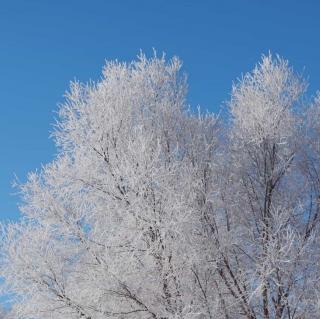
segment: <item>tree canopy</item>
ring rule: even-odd
[[[186,101],[187,85],[186,77],[181,72],[181,61],[176,58],[167,61],[164,56],[148,58],[142,54],[132,63],[108,62],[104,68],[102,80],[85,84],[73,82],[59,111],[59,117],[54,134],[58,155],[38,173],[30,173],[26,184],[21,185],[23,200],[21,220],[4,226],[1,248],[0,274],[3,279],[2,291],[12,297],[11,317],[25,319],[100,319],[104,318],[161,319],[208,318],[213,319],[306,319],[319,318],[320,269],[319,265],[320,153],[320,96],[310,102],[305,97],[307,82],[291,68],[286,60],[268,55],[250,72],[233,85],[230,101],[226,104],[227,118],[223,119],[213,113],[190,109]]]

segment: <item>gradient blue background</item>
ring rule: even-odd
[[[310,80],[309,94],[313,95],[320,84],[320,47],[319,42],[320,20],[320,1],[296,0],[237,0],[187,1],[177,0],[158,1],[152,0],[113,1],[47,0],[0,0],[0,194],[0,219],[16,219],[19,215],[17,207],[19,199],[11,185],[15,173],[21,181],[25,181],[27,172],[42,168],[41,164],[50,161],[55,155],[54,143],[49,137],[58,103],[63,102],[63,94],[67,90],[70,80],[77,79],[84,81],[99,78],[105,59],[133,60],[141,49],[150,55],[154,47],[159,52],[165,51],[168,57],[178,55],[184,62],[184,68],[189,76],[189,103],[193,106],[200,105],[213,111],[218,111],[222,102],[228,100],[232,82],[244,72],[251,70],[262,54],[270,50],[287,58],[298,72],[303,72]]]

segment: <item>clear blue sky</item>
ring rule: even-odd
[[[184,68],[189,75],[189,103],[194,106],[198,104],[216,112],[223,101],[228,99],[232,82],[244,72],[251,70],[262,54],[270,50],[287,58],[297,71],[303,71],[311,82],[310,95],[320,86],[320,47],[319,42],[320,20],[320,1],[302,0],[207,0],[169,0],[165,1],[147,0],[104,0],[57,0],[53,1],[45,0],[0,0],[0,111],[0,143],[1,147],[0,168],[0,219],[14,219],[18,217],[17,204],[19,200],[10,186],[15,174],[24,182],[28,172],[39,168],[54,157],[55,151],[53,143],[49,137],[58,103],[63,101],[63,95],[71,80],[76,78],[82,81],[99,78],[105,59],[133,60],[141,49],[150,55],[154,47],[158,52],[165,51],[168,56],[177,55],[184,61]]]

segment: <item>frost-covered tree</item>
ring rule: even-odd
[[[2,274],[6,279],[7,286],[17,299],[14,309],[18,317],[47,318],[102,318],[111,317],[154,318],[183,317],[193,301],[194,280],[192,274],[191,265],[197,262],[197,228],[201,227],[199,213],[194,211],[193,204],[197,195],[194,191],[201,179],[198,172],[211,161],[216,145],[216,118],[211,115],[192,114],[186,109],[185,100],[186,85],[184,77],[179,75],[180,63],[176,58],[166,64],[164,58],[153,58],[148,60],[142,55],[137,62],[128,64],[108,63],[103,72],[104,78],[100,83],[85,85],[73,82],[65,104],[60,111],[60,121],[54,134],[60,152],[56,160],[44,168],[40,174],[30,174],[28,183],[22,187],[26,205],[21,208],[25,218],[19,223],[8,226],[4,245]]]
[[[132,318],[179,319],[190,318],[244,319],[319,318],[319,249],[320,147],[320,103],[317,97],[309,108],[301,105],[306,83],[292,71],[287,62],[279,58],[263,57],[262,62],[234,86],[229,106],[230,122],[222,123],[214,114],[190,111],[186,103],[186,80],[180,73],[181,63],[175,58],[169,61],[155,56],[148,60],[142,53],[137,61],[131,63],[107,62],[101,82],[88,84],[72,83],[64,105],[60,109],[58,122],[54,133],[58,154],[53,162],[43,167],[40,173],[31,173],[26,184],[20,186],[25,204],[20,208],[23,216],[19,222],[6,225],[3,234],[0,269],[4,282],[2,290],[12,298],[12,317],[24,319],[73,319]]]
[[[213,252],[213,260],[218,276],[217,283],[223,293],[221,303],[225,318],[311,318],[318,318],[320,313],[317,302],[319,270],[319,236],[318,232],[319,190],[317,184],[318,162],[310,160],[319,156],[318,146],[320,135],[316,131],[312,136],[314,144],[308,142],[308,134],[311,130],[312,124],[304,123],[303,107],[299,103],[306,87],[306,83],[289,68],[287,61],[277,58],[273,60],[271,56],[266,56],[251,74],[247,74],[233,87],[231,100],[229,104],[230,115],[230,124],[227,128],[225,149],[219,170],[218,192],[211,215]],[[311,118],[318,112],[316,104],[311,113]],[[316,130],[319,122],[313,121]],[[312,145],[307,153],[308,145]]]

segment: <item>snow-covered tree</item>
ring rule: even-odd
[[[288,62],[279,58],[273,59],[270,55],[263,58],[261,63],[251,73],[247,74],[233,87],[231,100],[229,104],[230,115],[230,124],[225,132],[227,141],[220,166],[219,192],[215,201],[211,218],[215,268],[220,277],[217,282],[223,292],[221,303],[225,318],[310,318],[320,317],[317,302],[319,267],[318,223],[319,193],[314,184],[316,180],[312,174],[305,174],[306,169],[313,169],[306,158],[306,149],[308,145],[306,133],[310,131],[310,125],[303,122],[301,97],[306,87],[305,82],[288,66]],[[311,149],[311,155],[319,154],[317,149]],[[313,134],[314,140],[319,141],[320,135]]]
[[[60,151],[56,160],[45,167],[40,174],[30,174],[28,183],[22,187],[26,205],[22,209],[24,216],[23,222],[8,226],[4,248],[2,274],[18,301],[14,306],[17,315],[44,318],[100,318],[113,317],[152,318],[181,317],[187,306],[192,305],[194,282],[190,266],[197,251],[195,244],[198,240],[197,229],[200,217],[193,209],[192,204],[196,196],[194,189],[199,181],[198,170],[212,159],[216,142],[216,118],[211,115],[191,114],[185,106],[185,78],[179,75],[180,63],[176,58],[166,64],[164,58],[153,58],[148,60],[142,55],[137,62],[128,64],[108,63],[103,71],[104,77],[100,83],[87,85],[73,83],[65,105],[60,109],[60,120],[54,135]]]
[[[31,173],[26,184],[20,186],[25,204],[20,208],[23,216],[19,222],[6,225],[3,234],[0,269],[4,282],[3,291],[12,297],[12,317],[24,319],[66,319],[139,318],[172,319],[193,318],[244,319],[319,318],[319,240],[320,154],[319,142],[320,134],[320,103],[317,97],[309,108],[301,105],[306,83],[281,58],[263,57],[261,63],[234,86],[229,106],[230,122],[222,123],[214,114],[190,111],[186,102],[186,79],[180,74],[181,62],[175,58],[167,62],[164,57],[147,59],[142,53],[138,60],[131,63],[110,62],[105,65],[101,82],[88,84],[72,83],[64,105],[60,107],[59,120],[53,133],[59,153],[53,162],[43,167],[40,173]]]

